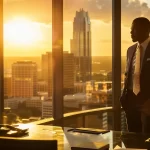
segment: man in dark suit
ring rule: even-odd
[[[133,42],[137,42],[135,44],[128,48],[127,53],[127,61],[125,77],[125,85],[120,100],[123,108],[126,114],[128,129],[131,132],[149,132],[150,134],[150,39],[149,35],[150,31],[150,22],[147,18],[141,17],[140,17],[133,20],[131,28],[131,37]]]

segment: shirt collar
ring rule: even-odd
[[[142,46],[143,50],[146,50],[147,47],[149,42],[150,42],[150,37],[148,37],[144,42],[140,44],[138,42],[138,45]]]

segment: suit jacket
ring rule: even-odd
[[[142,63],[141,69],[140,80],[140,89],[141,87],[140,93],[136,96],[136,100],[132,100],[131,97],[129,97],[128,87],[129,79],[131,73],[132,65],[132,60],[136,50],[137,44],[135,44],[128,48],[127,53],[127,63],[126,68],[124,88],[120,99],[122,106],[125,110],[128,110],[130,106],[132,108],[130,109],[135,108],[141,106],[149,99],[150,99],[150,43],[149,41],[147,48],[146,48]]]

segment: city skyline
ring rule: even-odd
[[[39,56],[46,51],[51,51],[52,47],[52,31],[51,33],[52,26],[51,19],[52,15],[51,4],[51,0],[38,0],[37,4],[36,0],[31,0],[30,4],[25,0],[8,0],[4,2],[4,55],[7,56],[27,56],[30,51],[30,56]],[[73,1],[65,0],[64,5],[64,51],[70,51],[70,40],[73,35],[73,29],[72,24],[75,12],[82,8],[90,14],[91,21],[92,51],[92,57],[97,55],[102,56],[112,56],[112,21],[111,12],[112,2],[110,1],[99,0],[95,1],[87,0],[81,0]],[[122,0],[122,55],[125,56],[127,48],[132,44],[130,36],[130,25],[135,17],[144,16],[149,17],[150,8],[150,4],[148,0]],[[34,7],[36,3],[36,10]]]
[[[5,57],[4,62],[4,74],[8,76],[10,76],[11,72],[11,65],[15,62],[19,60],[21,61],[28,60],[38,63],[37,64],[38,71],[41,71],[42,67],[41,69],[41,56],[25,57],[19,57],[15,56],[17,57]],[[92,56],[92,72],[98,72],[100,70],[106,70],[107,72],[111,70],[112,70],[112,57],[110,56]],[[126,56],[122,56],[122,71],[126,70],[125,69],[126,61]]]

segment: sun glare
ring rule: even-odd
[[[5,40],[6,40],[14,44],[21,45],[30,45],[35,43],[41,40],[42,40],[42,32],[39,25],[37,24],[39,23],[34,22],[24,19],[14,19],[10,21],[4,25],[4,34]]]

